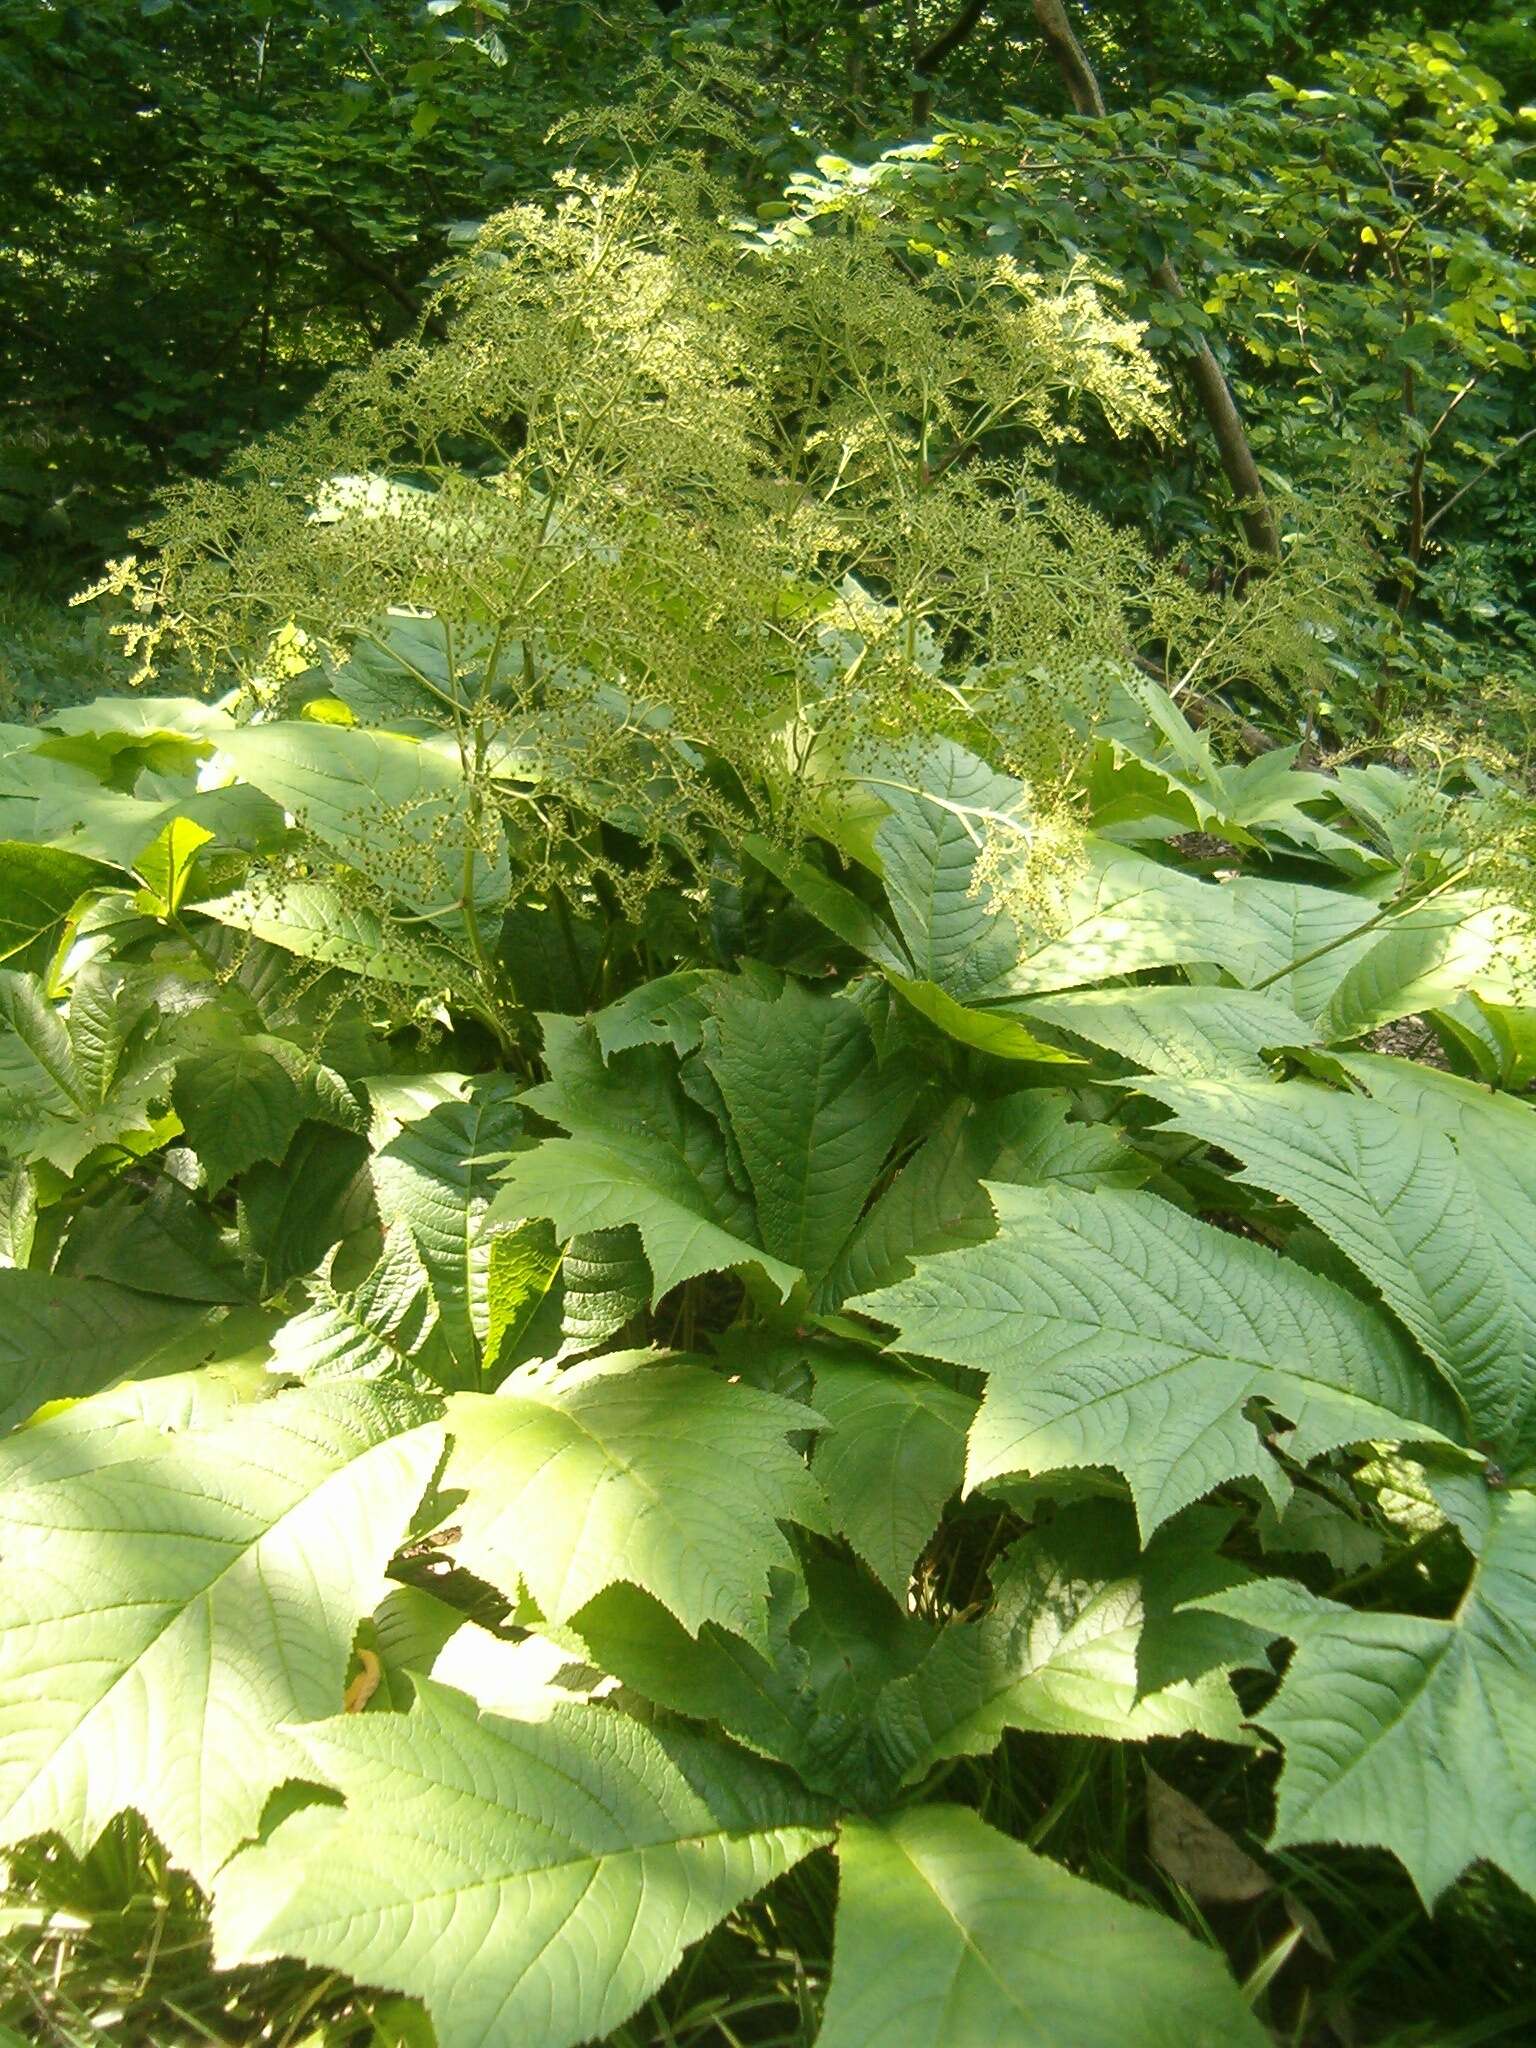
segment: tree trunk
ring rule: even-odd
[[[1215,438],[1223,470],[1237,498],[1245,536],[1254,554],[1268,560],[1279,559],[1279,534],[1231,387],[1208,343],[1201,337],[1188,366],[1198,404]],[[1078,114],[1104,119],[1107,110],[1097,77],[1072,28],[1062,0],[1033,0],[1033,11]],[[1165,259],[1150,271],[1152,282],[1170,297],[1183,299],[1185,292],[1175,267]]]

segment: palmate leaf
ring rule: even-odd
[[[1058,1180],[1077,1188],[1140,1185],[1152,1168],[1113,1127],[1070,1121],[1072,1098],[1065,1090],[1028,1089],[979,1103],[956,1102],[869,1208],[822,1287],[820,1305],[834,1306],[853,1294],[867,1292],[908,1275],[914,1258],[984,1241],[996,1232],[996,1214],[982,1183],[985,1178],[1024,1183]]]
[[[881,1742],[900,1776],[919,1780],[933,1764],[951,1756],[989,1753],[1008,1729],[1129,1741],[1194,1732],[1231,1742],[1245,1742],[1238,1702],[1224,1674],[1251,1653],[1254,1638],[1241,1630],[1203,1640],[1169,1612],[1174,1601],[1224,1587],[1246,1576],[1214,1552],[1219,1512],[1201,1508],[1160,1530],[1142,1556],[1128,1514],[1115,1503],[1091,1503],[1065,1509],[1049,1528],[1026,1535],[1006,1553],[992,1573],[992,1603],[980,1621],[953,1621],[915,1672],[889,1688],[877,1707]]]
[[[810,1356],[814,1374],[814,1405],[829,1426],[818,1443],[813,1470],[826,1496],[833,1522],[895,1598],[904,1602],[913,1564],[935,1531],[944,1505],[961,1488],[967,1436],[978,1406],[974,1397],[896,1363],[818,1347]]]
[[[818,2048],[1100,2048],[1134,2039],[1137,2048],[1261,2048],[1266,2037],[1217,1957],[1160,1916],[1125,1902],[1022,1847],[962,1807],[929,1803],[878,1819],[844,1821],[838,1844],[841,1879],[831,1981]]]
[[[1089,784],[1095,825],[1124,839],[1154,838],[1197,827],[1242,846],[1265,842],[1277,835],[1358,875],[1390,865],[1385,856],[1370,852],[1304,809],[1305,804],[1323,802],[1337,808],[1338,785],[1328,777],[1293,767],[1299,746],[1278,747],[1244,764],[1221,763],[1207,736],[1192,728],[1172,696],[1148,677],[1127,671],[1098,729],[1101,735]]]
[[[96,860],[153,886],[164,840],[184,825],[229,849],[252,853],[273,852],[287,834],[282,810],[255,788],[239,784],[200,790],[186,767],[169,774],[146,773],[138,778],[137,794],[91,782],[84,786],[60,779],[60,764],[49,761],[46,789],[39,794],[25,820],[16,822],[16,835]]]
[[[1250,963],[1231,962],[1237,979],[1293,1006],[1324,1043],[1356,1038],[1384,1023],[1447,1004],[1473,990],[1495,1001],[1511,999],[1534,952],[1529,919],[1483,891],[1458,890],[1387,912],[1369,896],[1243,876],[1228,887],[1234,913],[1242,918],[1253,942]]]
[[[786,1571],[773,1573],[767,1646],[762,1650],[708,1623],[692,1638],[664,1607],[629,1585],[614,1585],[586,1605],[573,1632],[593,1665],[650,1701],[720,1727],[757,1753],[788,1764],[807,1785],[860,1808],[883,1804],[896,1792],[899,1775],[888,1746],[879,1743],[876,1707],[884,1689],[920,1663],[935,1639],[931,1625],[892,1603],[857,1565],[829,1552],[807,1557],[804,1583]]]
[[[555,1376],[524,1375],[493,1396],[458,1396],[449,1405],[452,1446],[441,1485],[467,1495],[452,1511],[460,1563],[511,1596],[524,1582],[549,1622],[564,1623],[605,1587],[623,1579],[655,1595],[694,1635],[707,1620],[761,1643],[766,1639],[769,1571],[795,1565],[781,1521],[826,1529],[826,1511],[819,1490],[786,1440],[788,1432],[816,1427],[817,1417],[799,1405],[726,1380],[700,1366],[657,1361],[648,1354],[612,1354],[596,1365]]]
[[[1489,1145],[1485,1180],[1477,1122],[1454,1134],[1445,1116],[1414,1114],[1424,1094],[1409,1109],[1390,1099],[1385,1062],[1365,1069],[1385,1098],[1374,1102],[1300,1081],[1273,1088],[1248,1084],[1148,1082],[1145,1090],[1177,1114],[1171,1127],[1217,1145],[1243,1162],[1238,1178],[1290,1201],[1333,1241],[1373,1284],[1458,1391],[1473,1439],[1514,1454],[1527,1440],[1536,1399],[1536,1263],[1525,1231],[1536,1205],[1507,1162],[1523,1150],[1518,1141]],[[1536,1115],[1510,1106],[1509,1117],[1536,1131]]]
[[[717,1084],[696,1058],[682,1062],[657,1044],[640,1045],[607,1057],[601,1051],[598,1021],[550,1016],[541,1018],[549,1081],[526,1092],[522,1103],[581,1139],[642,1141],[647,1154],[668,1163],[661,1171],[696,1190],[720,1226],[743,1240],[756,1241],[757,1226],[751,1189],[730,1132],[721,1126],[725,1113]]]
[[[431,1405],[395,1390],[351,1386],[289,1391],[170,1431],[107,1406],[98,1430],[86,1405],[14,1438],[0,1452],[7,1515],[0,1543],[0,1841],[53,1831],[82,1853],[112,1816],[132,1806],[153,1826],[173,1859],[204,1883],[256,1827],[269,1791],[306,1766],[285,1725],[336,1711],[355,1628],[378,1601],[381,1578],[441,1450]]]
[[[572,1133],[568,1139],[548,1141],[518,1156],[498,1174],[504,1186],[487,1213],[488,1226],[547,1216],[563,1239],[628,1225],[638,1229],[652,1271],[653,1300],[698,1273],[754,1267],[786,1298],[802,1275],[759,1245],[751,1196],[736,1183],[720,1123],[681,1086],[671,1054],[650,1045],[637,1046],[604,1063],[593,1030],[575,1019],[543,1019],[552,1081],[527,1092],[523,1102]]]
[[[1469,993],[1443,1003],[1428,1016],[1449,1054],[1457,1074],[1470,1073],[1491,1088],[1517,1093],[1525,1091],[1536,1078],[1536,1009],[1520,1004],[1495,1003]]]
[[[854,1005],[788,980],[772,999],[738,980],[725,983],[712,995],[702,1057],[717,1082],[754,1191],[760,1239],[774,1255],[816,1281],[825,1272],[855,1224],[911,1104],[913,1075],[901,1060],[877,1064],[868,1024]]]
[[[524,1123],[515,1103],[516,1085],[506,1076],[487,1076],[466,1083],[462,1100],[439,1104],[406,1121],[374,1156],[372,1174],[380,1217],[386,1227],[398,1221],[411,1229],[439,1310],[439,1331],[458,1371],[460,1386],[476,1385],[490,1322],[489,1276],[494,1236],[484,1230],[485,1217],[496,1189],[493,1177],[499,1160],[520,1133]]]
[[[300,1124],[313,1119],[359,1133],[365,1126],[363,1111],[339,1075],[285,1039],[265,1034],[255,1034],[211,1047],[180,1062],[172,1092],[173,1105],[206,1176],[209,1192],[217,1192],[233,1177],[258,1161],[281,1162]]]
[[[1289,1582],[1265,1580],[1205,1598],[1200,1604],[1296,1645],[1280,1690],[1253,1718],[1285,1748],[1285,1764],[1278,1791],[1275,1843],[1336,1842],[1385,1846],[1400,1858],[1430,1907],[1471,1862],[1486,1858],[1536,1897],[1536,1531],[1536,1497],[1525,1491],[1494,1495],[1473,1481],[1460,1520],[1480,1559],[1455,1613],[1447,1620],[1380,1611],[1360,1612]]]
[[[830,1838],[825,1804],[746,1756],[664,1741],[632,1720],[602,1707],[572,1706],[534,1724],[481,1715],[463,1695],[422,1678],[410,1712],[344,1716],[296,1731],[314,1775],[345,1794],[345,1807],[312,1807],[283,1822],[267,1842],[240,1855],[217,1880],[215,1950],[221,1968],[289,1954],[425,2000],[440,2048],[570,2048],[616,2029],[671,1972],[685,1950],[742,1901]]]
[[[86,737],[97,743],[106,754],[117,754],[169,740],[197,745],[217,745],[236,725],[231,714],[219,706],[188,697],[159,697],[135,694],[107,696],[82,705],[70,705],[50,710],[47,721],[48,730],[74,738]]]
[[[1256,1477],[1281,1505],[1290,1489],[1251,1412],[1255,1402],[1273,1408],[1293,1426],[1284,1447],[1300,1461],[1344,1443],[1369,1439],[1433,1440],[1455,1424],[1447,1403],[1385,1319],[1341,1289],[1259,1246],[1196,1221],[1150,1194],[1112,1189],[1088,1196],[1055,1184],[1029,1188],[991,1184],[999,1234],[987,1243],[918,1261],[915,1275],[850,1304],[896,1327],[898,1347],[986,1372],[988,1391],[970,1437],[966,1481],[970,1489],[1002,1475],[1106,1466],[1126,1476],[1145,1532],[1228,1479]]]

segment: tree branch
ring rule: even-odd
[[[932,85],[947,59],[973,32],[985,10],[987,0],[966,0],[949,25],[923,49],[912,56],[911,67],[915,81],[919,79],[924,83],[914,85],[912,113],[914,127],[926,126],[931,113]]]
[[[1033,9],[1037,23],[1050,49],[1077,112],[1085,117],[1106,118],[1107,108],[1096,75],[1072,28],[1062,0],[1033,0]]]
[[[1248,543],[1255,554],[1269,561],[1279,559],[1279,534],[1231,387],[1206,339],[1200,336],[1188,370],[1200,408],[1215,439],[1222,467],[1239,505],[1239,514]],[[1108,110],[1096,75],[1072,27],[1062,0],[1033,0],[1033,12],[1078,115],[1105,119]],[[1151,281],[1170,298],[1183,299],[1186,295],[1175,267],[1165,259],[1150,270]]]
[[[415,321],[422,320],[427,332],[441,340],[447,331],[440,318],[432,313],[425,316],[418,300],[387,267],[365,251],[354,248],[336,231],[302,204],[292,200],[274,180],[254,165],[246,164],[240,167],[248,179],[275,205],[284,208],[300,222],[315,239],[358,275],[372,281]]]
[[[1440,522],[1463,498],[1512,455],[1536,436],[1536,426],[1521,433],[1515,440],[1508,444],[1479,471],[1451,495],[1424,524],[1422,536],[1425,540]]]

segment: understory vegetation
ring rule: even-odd
[[[1514,120],[1463,44],[1361,33],[1328,87],[1254,86],[1234,49],[1206,48],[1207,90],[1114,116],[1099,83],[1168,58],[1041,0],[1027,12],[1069,106],[1029,120],[974,75],[972,118],[936,121],[935,23],[779,23],[771,60],[741,22],[685,21],[544,140],[520,197],[444,236],[411,305],[208,448],[136,445],[93,506],[136,497],[133,542],[89,555],[96,605],[60,615],[17,575],[0,801],[0,2042],[169,2048],[1454,2048],[1531,2038],[1536,2009],[1536,819],[1525,755],[1535,640],[1515,574],[1532,530],[1517,487],[1532,285]],[[883,92],[887,127],[857,159],[764,128],[765,99],[841,142]],[[484,6],[442,65],[502,64],[501,8]],[[31,318],[66,326],[64,261],[27,275]],[[1102,167],[1079,235],[1059,173],[1094,155]],[[527,89],[548,128],[570,63],[551,54]]]

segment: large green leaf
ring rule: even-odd
[[[496,820],[475,819],[468,785],[457,761],[435,745],[396,734],[304,721],[245,726],[221,737],[221,747],[244,777],[353,866],[376,879],[414,911],[453,931],[463,928],[462,902],[466,894],[477,911],[491,918],[507,903],[510,887],[505,839]]]
[[[0,1161],[0,1269],[25,1267],[29,1264],[35,1241],[39,1207],[37,1175],[24,1164]]]
[[[1229,889],[1152,861],[1101,840],[1089,840],[1080,870],[1071,878],[1059,915],[1043,923],[1015,964],[984,987],[971,991],[970,1000],[997,1000],[1080,987],[1147,969],[1208,963],[1226,967],[1246,982],[1252,969],[1253,938],[1247,921]]]
[[[463,975],[463,960],[446,946],[422,937],[420,925],[392,922],[370,903],[333,882],[284,876],[256,882],[223,896],[199,900],[196,912],[296,955],[394,985],[427,988],[451,987]]]
[[[964,749],[941,739],[907,766],[910,780],[895,763],[891,775],[865,779],[892,814],[877,827],[874,842],[888,899],[917,981],[932,984],[960,1001],[1005,974],[1016,958],[1017,940],[1011,923],[976,877],[978,859],[989,837],[1004,832],[1026,846],[1029,832],[1024,786],[990,768]]]
[[[1087,991],[1036,998],[1023,1007],[1025,1015],[1107,1049],[1147,1072],[1200,1078],[1214,1076],[1268,1077],[1265,1050],[1312,1043],[1313,1031],[1279,998],[1247,990],[1207,986],[1169,986]]]
[[[1464,1153],[1442,1122],[1404,1111],[1389,1100],[1371,1101],[1298,1081],[1274,1089],[1247,1084],[1149,1082],[1146,1091],[1177,1113],[1172,1127],[1219,1146],[1244,1162],[1238,1178],[1292,1202],[1354,1261],[1461,1394],[1474,1438],[1508,1451],[1523,1439],[1536,1399],[1536,1359],[1527,1348],[1536,1324],[1536,1278],[1530,1246],[1495,1213],[1515,1192],[1495,1156],[1485,1195],[1476,1147]]]
[[[617,1336],[646,1311],[652,1292],[651,1270],[638,1232],[631,1224],[572,1237],[560,1253],[558,1308],[561,1339],[579,1352],[592,1350]]]
[[[49,941],[60,929],[78,897],[104,874],[96,863],[77,854],[53,848],[8,841],[0,843],[0,961],[13,956],[39,940]]]
[[[461,1100],[439,1104],[406,1121],[374,1157],[372,1172],[379,1212],[384,1225],[405,1222],[416,1241],[439,1311],[439,1331],[460,1372],[460,1385],[475,1385],[490,1324],[489,1278],[494,1236],[483,1229],[495,1188],[493,1176],[499,1160],[522,1130],[522,1118],[515,1104],[516,1085],[506,1076],[488,1076],[467,1083]]]
[[[793,858],[759,835],[747,835],[742,849],[769,871],[818,922],[853,949],[893,974],[910,975],[913,967],[896,936],[877,913],[853,891],[805,859]]]
[[[171,819],[135,859],[135,871],[146,886],[137,901],[156,917],[169,918],[178,910],[188,888],[199,851],[215,837],[207,827],[184,815]]]
[[[650,1731],[613,1711],[576,1705],[533,1724],[480,1715],[463,1695],[421,1679],[410,1712],[343,1716],[297,1732],[315,1775],[345,1793],[345,1807],[313,1807],[283,1822],[267,1842],[240,1855],[218,1879],[214,1938],[221,1967],[289,1955],[424,1999],[442,2048],[563,2048],[611,2033],[668,1977],[684,1951],[739,1903],[830,1838],[823,1804],[746,1756],[679,1747],[675,1756]]]
[[[180,822],[228,847],[254,853],[274,850],[286,836],[282,811],[256,789],[239,785],[198,791],[189,777],[161,778],[164,793],[150,797],[97,786],[81,789],[62,782],[51,786],[37,802],[25,836],[111,866],[128,875],[140,875],[143,861],[155,869],[160,857],[157,848]]]
[[[337,1710],[355,1627],[378,1601],[381,1576],[439,1454],[442,1436],[427,1404],[394,1391],[351,1386],[297,1391],[176,1431],[124,1420],[117,1425],[108,1459],[82,1408],[16,1437],[0,1451],[6,1510],[0,1620],[0,1839],[10,1842],[53,1830],[82,1852],[117,1812],[140,1810],[177,1861],[205,1883],[257,1824],[269,1791],[306,1767],[289,1725]]]
[[[759,1235],[770,1252],[816,1281],[827,1270],[855,1223],[911,1104],[912,1075],[903,1062],[877,1063],[868,1025],[854,1004],[790,981],[771,999],[740,980],[724,983],[713,996],[703,1055],[718,1084],[755,1193]]]
[[[593,1017],[593,1028],[605,1062],[617,1053],[640,1045],[669,1044],[680,1055],[696,1049],[701,1040],[704,1023],[709,1014],[707,994],[716,977],[705,969],[684,969],[639,985],[603,1008]]]
[[[839,1842],[841,1881],[831,1982],[818,2048],[1112,2048],[1263,2048],[1266,2037],[1217,1957],[1161,1916],[1126,1903],[1021,1846],[960,1806],[914,1806],[880,1819],[844,1821]]]
[[[651,1701],[719,1727],[758,1753],[789,1764],[806,1784],[858,1807],[885,1802],[898,1788],[889,1745],[879,1745],[875,1709],[884,1688],[919,1664],[934,1640],[930,1624],[896,1606],[856,1564],[831,1552],[808,1555],[804,1582],[788,1572],[773,1573],[767,1645],[760,1649],[708,1623],[693,1638],[664,1607],[629,1585],[610,1586],[583,1609],[574,1635],[593,1665]]]
[[[1470,991],[1497,1001],[1514,999],[1522,986],[1521,964],[1530,960],[1532,952],[1529,922],[1496,898],[1470,891],[1449,893],[1398,913],[1373,934],[1371,943],[1342,973],[1317,1019],[1319,1034],[1329,1040],[1351,1039],[1398,1018],[1440,1006]]]
[[[917,1671],[888,1689],[878,1708],[883,1743],[903,1774],[916,1779],[943,1758],[991,1752],[1008,1729],[1129,1741],[1194,1732],[1233,1742],[1244,1741],[1239,1704],[1223,1673],[1242,1658],[1251,1638],[1235,1632],[1220,1656],[1193,1656],[1180,1664],[1178,1640],[1143,1658],[1142,1637],[1148,1628],[1180,1629],[1167,1618],[1170,1582],[1186,1597],[1220,1589],[1245,1575],[1215,1556],[1208,1522],[1217,1512],[1205,1508],[1159,1531],[1143,1558],[1123,1506],[1096,1501],[1063,1511],[1054,1524],[1015,1543],[992,1572],[992,1602],[980,1620],[952,1622]],[[1146,1681],[1154,1668],[1162,1681],[1154,1690]]]
[[[810,1411],[693,1365],[656,1361],[645,1355],[614,1354],[595,1365],[556,1376],[526,1374],[494,1396],[459,1396],[450,1404],[451,1450],[442,1486],[468,1496],[452,1513],[460,1562],[511,1595],[523,1581],[550,1622],[565,1622],[606,1586],[620,1580],[639,1585],[672,1610],[692,1634],[707,1620],[759,1642],[765,1640],[769,1570],[795,1564],[781,1521],[826,1527],[823,1498],[785,1435],[817,1424]]]
[[[1064,1090],[1030,1089],[980,1103],[960,1102],[952,1107],[869,1208],[823,1286],[821,1300],[832,1306],[854,1293],[867,1292],[909,1274],[913,1258],[983,1241],[996,1231],[996,1214],[982,1184],[984,1177],[1027,1183],[1057,1179],[1077,1188],[1138,1185],[1152,1170],[1113,1127],[1069,1121],[1073,1098]]]
[[[186,1302],[161,1299],[96,1280],[18,1268],[0,1268],[0,1429],[15,1424],[46,1402],[90,1395],[126,1373],[153,1373],[158,1353],[197,1324],[199,1312]]]
[[[1479,1218],[1503,1263],[1512,1360],[1536,1361],[1536,1110],[1514,1096],[1494,1094],[1467,1081],[1407,1061],[1372,1055],[1345,1055],[1338,1063],[1385,1105],[1443,1133],[1454,1144],[1463,1168],[1475,1181]],[[1516,1366],[1517,1389],[1505,1433],[1508,1458],[1524,1470],[1536,1454],[1536,1367]]]
[[[699,1186],[659,1150],[630,1142],[574,1138],[542,1145],[516,1159],[501,1175],[506,1185],[487,1214],[492,1224],[532,1217],[550,1217],[562,1239],[633,1224],[639,1232],[652,1273],[654,1300],[698,1273],[756,1267],[785,1298],[800,1278],[798,1271],[721,1228],[713,1219]]]
[[[88,736],[114,752],[168,739],[188,742],[200,748],[217,745],[235,728],[234,717],[220,706],[185,697],[159,697],[136,693],[99,698],[89,703],[49,709],[47,728],[71,737]]]
[[[896,1598],[904,1602],[914,1561],[933,1534],[945,1503],[959,1490],[964,1474],[966,1435],[976,1413],[976,1398],[891,1361],[819,1348],[812,1353],[816,1409],[829,1425],[817,1448],[813,1470],[826,1495],[834,1524]]]
[[[546,1018],[546,1051],[555,1077],[523,1098],[531,1107],[573,1133],[520,1154],[500,1173],[504,1188],[487,1213],[488,1224],[548,1216],[563,1239],[631,1224],[638,1229],[652,1271],[654,1299],[698,1273],[754,1266],[786,1298],[801,1274],[756,1243],[752,1201],[735,1182],[725,1135],[716,1119],[683,1089],[667,1053],[654,1046],[637,1046],[604,1063],[590,1028],[570,1019]]]
[[[569,1246],[563,1256],[548,1220],[534,1220],[491,1233],[485,1279],[485,1332],[480,1373],[481,1383],[491,1381],[498,1369],[509,1370],[535,1354],[522,1348],[535,1343],[553,1304],[552,1289],[558,1287],[562,1309],[570,1297],[564,1282],[570,1259]],[[646,1296],[643,1257],[635,1255],[642,1272],[639,1306],[643,1308]]]
[[[216,1192],[237,1174],[259,1161],[281,1162],[300,1124],[314,1119],[356,1132],[365,1127],[364,1113],[340,1076],[289,1041],[266,1034],[255,1034],[201,1051],[179,1064],[172,1093],[174,1108],[204,1171],[209,1192]]]
[[[541,1020],[549,1081],[526,1092],[523,1103],[581,1139],[642,1141],[647,1154],[668,1159],[667,1174],[681,1174],[723,1228],[742,1239],[757,1241],[757,1222],[751,1188],[733,1136],[721,1121],[729,1118],[713,1075],[695,1058],[679,1061],[671,1051],[650,1043],[605,1056],[600,1022],[546,1015]]]
[[[1536,1496],[1524,1491],[1493,1495],[1479,1485],[1468,1531],[1480,1554],[1474,1576],[1449,1620],[1350,1608],[1290,1582],[1265,1580],[1207,1597],[1202,1604],[1296,1645],[1279,1692],[1254,1718],[1285,1747],[1275,1829],[1276,1844],[1322,1841],[1382,1845],[1400,1857],[1429,1905],[1476,1859],[1493,1861],[1536,1897],[1536,1511]]]
[[[994,1058],[1069,1066],[1077,1063],[1077,1056],[1037,1036],[1018,1015],[999,1009],[984,1009],[963,1004],[935,983],[890,974],[887,979],[908,1004],[947,1036]]]
[[[270,1294],[296,1275],[313,1272],[333,1247],[369,1222],[373,1209],[367,1141],[359,1135],[328,1124],[311,1122],[301,1125],[281,1163],[258,1163],[243,1174],[239,1192],[243,1242],[261,1263],[264,1294]]]
[[[105,1199],[84,1209],[75,1217],[65,1246],[55,1264],[55,1272],[108,1281],[155,1296],[213,1304],[242,1303],[255,1298],[251,1280],[231,1241],[209,1209],[177,1182],[163,1177],[144,1192],[119,1184]]]
[[[1250,944],[1248,960],[1231,963],[1238,979],[1289,1004],[1306,1021],[1314,1021],[1352,964],[1370,950],[1375,933],[1368,931],[1381,907],[1368,897],[1264,878],[1240,877],[1227,886],[1226,897],[1231,914],[1241,922]]]
[[[378,1262],[355,1287],[344,1289],[334,1285],[329,1258],[308,1284],[308,1305],[274,1333],[273,1368],[300,1379],[383,1379],[425,1391],[432,1386],[474,1384],[478,1379],[477,1365],[462,1375],[448,1351],[437,1339],[438,1308],[414,1239],[406,1225],[398,1223],[385,1239]]]
[[[967,1485],[1011,1473],[1107,1466],[1125,1474],[1146,1531],[1226,1480],[1254,1476],[1283,1504],[1289,1485],[1266,1447],[1253,1404],[1275,1409],[1293,1425],[1284,1448],[1302,1462],[1336,1445],[1368,1439],[1429,1439],[1453,1424],[1445,1401],[1384,1318],[1343,1290],[1259,1246],[1211,1228],[1147,1193],[1108,1189],[1089,1196],[1053,1183],[1034,1188],[991,1184],[1000,1230],[992,1241],[918,1261],[915,1275],[852,1304],[896,1326],[900,1347],[988,1373],[988,1391],[970,1439]]]
[[[154,1127],[156,1110],[168,1099],[176,1048],[152,981],[125,968],[92,962],[76,975],[66,1012],[51,1003],[36,977],[0,968],[0,1110],[5,1118],[7,1150],[27,1160],[45,1159],[70,1174],[99,1146],[141,1139]]]

